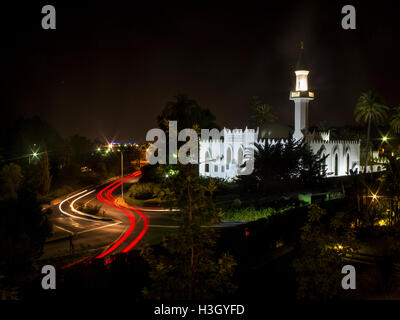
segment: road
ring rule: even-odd
[[[153,244],[161,241],[165,234],[177,229],[177,223],[170,212],[163,210],[157,210],[153,208],[141,208],[134,206],[129,206],[119,198],[122,179],[118,179],[113,182],[109,182],[90,189],[77,192],[65,198],[59,203],[50,207],[52,212],[49,218],[53,225],[53,237],[44,245],[44,253],[39,260],[50,260],[54,258],[84,256],[88,258],[106,258],[120,252],[125,252],[141,246],[145,243]],[[95,216],[77,210],[77,203],[87,203],[100,206],[100,212],[104,212],[104,216],[100,214]],[[139,171],[124,177],[124,190],[128,190],[130,184],[135,183],[139,180],[141,172]]]

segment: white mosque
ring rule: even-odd
[[[336,140],[330,140],[330,132],[309,133],[308,128],[308,114],[309,102],[314,100],[314,92],[309,91],[308,82],[309,69],[305,63],[303,46],[302,44],[295,71],[296,79],[295,90],[290,92],[289,99],[294,101],[294,109],[295,113],[293,138],[297,140],[304,138],[313,152],[316,153],[321,150],[321,157],[327,156],[325,161],[326,167],[327,177],[348,175],[351,171],[356,172],[360,172],[360,141]],[[280,140],[284,143],[287,136],[282,134],[274,136],[273,132],[277,130],[270,130],[248,129],[247,126],[245,130],[237,129],[232,130],[223,128],[220,139],[209,139],[200,141],[199,158],[199,173],[201,176],[216,177],[226,179],[231,179],[237,176],[239,167],[242,165],[245,159],[244,155],[249,148],[254,148],[255,143],[264,145],[265,143],[274,144]]]

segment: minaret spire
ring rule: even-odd
[[[308,84],[308,78],[309,70],[308,65],[305,60],[304,53],[304,44],[301,40],[300,45],[301,47],[295,70],[296,78],[296,83],[295,90],[290,92],[290,100],[293,100],[295,103],[295,116],[294,131],[293,135],[294,139],[298,140],[304,137],[308,130],[308,107],[309,101],[314,100],[314,92],[309,91]]]

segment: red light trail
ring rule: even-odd
[[[133,232],[135,225],[135,217],[132,211],[133,209],[143,220],[144,226],[142,230],[136,238],[126,247],[121,251],[125,253],[132,249],[143,237],[147,231],[148,227],[148,220],[139,207],[135,208],[128,206],[123,208],[119,205],[114,204],[115,199],[112,193],[117,188],[123,183],[142,174],[141,171],[137,171],[123,178],[119,179],[113,183],[109,185],[100,191],[97,195],[98,200],[105,204],[123,212],[126,214],[129,220],[130,224],[129,228],[122,237],[115,242],[105,251],[95,258],[102,258],[112,252],[123,243],[124,243],[129,236]],[[102,194],[105,193],[106,200]]]
[[[106,250],[94,258],[98,259],[103,258],[111,253],[118,248],[121,244],[125,242],[132,233],[135,227],[135,211],[143,221],[143,228],[136,238],[124,248],[121,252],[125,253],[129,251],[141,240],[148,230],[150,216],[142,211],[149,209],[155,209],[155,211],[161,210],[165,210],[165,209],[153,207],[143,208],[135,205],[131,206],[127,205],[119,205],[115,204],[115,198],[112,194],[121,184],[142,174],[140,170],[117,180],[107,186],[98,192],[97,197],[98,200],[106,205],[121,211],[128,217],[130,225],[127,231],[123,235],[123,236],[112,242]],[[62,268],[67,268],[77,264],[89,258],[87,257],[65,266]],[[104,263],[108,264],[114,259],[112,258]]]

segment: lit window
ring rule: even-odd
[[[307,91],[308,89],[308,82],[307,77],[309,73],[309,71],[303,70],[297,70],[299,71],[295,71],[296,77],[296,91]]]

